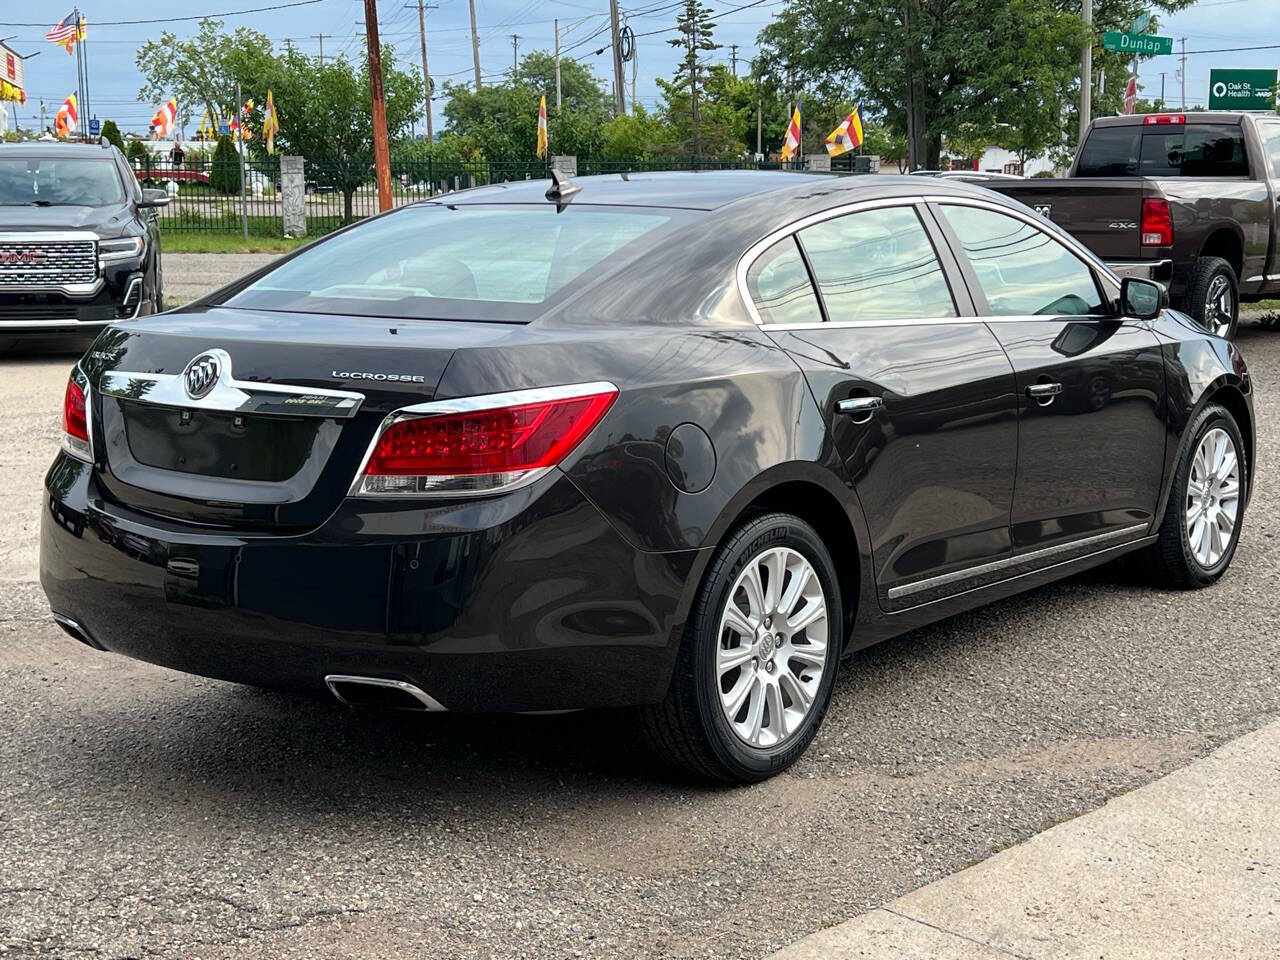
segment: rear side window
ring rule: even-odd
[[[831,321],[890,320],[951,317],[958,315],[944,274],[928,236],[913,207],[890,207],[857,212],[815,224],[799,233]]]
[[[794,237],[787,237],[773,245],[756,259],[748,271],[747,286],[763,322],[773,324],[818,323],[823,320],[817,297]]]
[[[1077,165],[1076,177],[1142,176],[1215,178],[1220,177],[1244,177],[1249,175],[1243,132],[1238,124],[1162,124],[1135,126],[1097,127],[1089,134]]]
[[[1048,234],[1019,219],[981,208],[944,204],[940,209],[956,236],[975,273],[993,316],[1087,315],[1102,313],[1101,297],[1091,269],[1068,249]]]
[[[225,304],[234,307],[403,318],[530,320],[581,281],[591,279],[647,250],[694,215],[689,212],[654,208],[597,207],[571,204],[558,213],[554,204],[499,206],[431,203],[410,207],[361,225],[306,249],[232,296]]]

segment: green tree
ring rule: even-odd
[[[829,96],[859,89],[864,103],[897,134],[905,136],[913,128],[918,165],[938,166],[944,137],[955,137],[963,127],[995,143],[1004,125],[1026,127],[1033,135],[1018,147],[1030,156],[1055,142],[1056,130],[1062,127],[1062,104],[1072,104],[1078,97],[1080,51],[1086,39],[1079,17],[1079,0],[856,0],[810,0],[790,4],[760,35],[762,53],[757,59],[778,87]],[[1151,5],[1144,0],[1095,0],[1095,45],[1104,29],[1125,29],[1139,10]],[[1123,95],[1123,77],[1112,78],[1115,68],[1128,69],[1110,53],[1094,52],[1099,70],[1107,74],[1107,94],[1098,104],[1097,113],[1111,112],[1110,99]],[[1153,6],[1166,11],[1187,7],[1194,0],[1159,0]]]
[[[142,141],[134,139],[129,141],[126,151],[126,156],[131,162],[136,163],[145,160],[148,155],[148,151]]]
[[[608,92],[594,75],[589,66],[569,58],[561,58],[561,112],[600,117],[603,123],[611,111],[611,99]],[[536,99],[545,93],[548,98],[549,117],[556,117],[555,98],[555,57],[544,51],[531,51],[522,58],[514,81],[519,85],[525,87]]]
[[[276,136],[277,152],[297,154],[308,158],[308,175],[320,184],[332,186],[344,195],[344,222],[352,221],[354,191],[373,180],[373,153],[372,108],[367,58],[362,58],[358,68],[344,57],[327,57],[322,67],[317,59],[295,50],[273,59],[259,86],[272,86],[281,128]],[[392,46],[382,46],[382,75],[388,135],[393,143],[403,137],[418,114],[424,91],[419,73],[398,69]],[[260,131],[262,100],[257,102],[249,120],[252,127]],[[254,139],[254,150],[263,150],[261,136]]]
[[[676,28],[680,36],[667,41],[671,45],[683,49],[684,53],[673,80],[661,87],[668,104],[688,96],[692,150],[695,155],[701,155],[700,86],[707,64],[703,54],[719,48],[713,38],[715,22],[711,20],[710,11],[700,0],[684,0],[684,7],[676,16]]]
[[[210,187],[217,193],[228,195],[238,195],[240,191],[240,179],[239,158],[235,145],[229,136],[224,135],[219,137],[213,154],[209,178]]]
[[[259,81],[266,81],[274,71],[275,63],[270,40],[260,32],[241,26],[231,33],[224,33],[222,21],[206,18],[200,21],[196,36],[183,39],[165,30],[158,40],[147,41],[136,51],[135,62],[145,81],[138,94],[138,100],[158,104],[173,96],[177,98],[182,126],[190,120],[193,107],[200,107],[212,118],[227,119],[230,111],[239,107],[235,102],[235,82],[241,80],[243,97],[250,98]]]
[[[101,137],[105,139],[123,152],[126,148],[121,134],[114,120],[108,119],[102,124],[101,133]]]
[[[647,161],[670,152],[673,146],[671,129],[660,116],[647,112],[642,105],[637,105],[633,113],[611,118],[602,128],[601,158],[612,163],[642,165]]]

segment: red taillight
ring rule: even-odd
[[[574,388],[556,388],[424,405],[392,420],[375,442],[354,492],[358,495],[399,495],[497,492],[506,489],[560,463],[600,421],[618,394],[612,384],[592,384]]]
[[[85,392],[73,377],[68,381],[64,396],[62,419],[63,436],[62,447],[69,454],[83,460],[91,460],[87,404]]]
[[[1185,124],[1186,120],[1185,114],[1155,114],[1144,117],[1144,125],[1179,124]]]
[[[1173,225],[1170,206],[1167,200],[1156,198],[1143,199],[1141,221],[1141,245],[1146,246],[1170,246],[1173,242]]]

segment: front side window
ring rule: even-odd
[[[958,314],[944,274],[926,231],[914,209],[904,206],[867,210],[824,221],[800,231],[799,235],[831,321],[892,320],[953,317]]]
[[[1022,220],[987,209],[956,205],[941,205],[941,210],[971,264],[993,316],[1068,315],[1078,316],[1103,313],[1101,297],[1092,271],[1088,265],[1050,235]]]
[[[555,204],[497,205],[428,203],[405,208],[337,235],[306,249],[229,298],[225,305],[232,307],[402,318],[526,321],[542,313],[548,302],[567,294],[575,283],[600,275],[608,264],[619,264],[653,247],[677,226],[690,222],[691,212],[665,209],[570,205],[558,213]]]
[[[794,237],[786,237],[773,245],[755,260],[747,273],[747,286],[763,322],[773,324],[820,323],[823,319],[814,288]]]
[[[95,207],[111,206],[124,202],[125,198],[120,176],[113,158],[104,151],[102,158],[68,157],[41,158],[27,157],[0,157],[0,206],[60,206],[71,205]]]

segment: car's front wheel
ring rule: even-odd
[[[829,552],[814,529],[797,516],[771,512],[745,522],[726,538],[706,573],[692,611],[668,695],[662,703],[640,711],[648,741],[662,757],[698,775],[733,782],[756,782],[783,771],[804,752],[822,722],[834,687],[843,637],[842,605],[837,576]]]
[[[1242,526],[1248,478],[1244,444],[1236,422],[1227,408],[1211,403],[1196,418],[1188,432],[1191,438],[1180,456],[1158,542],[1152,547],[1159,577],[1170,586],[1192,588],[1209,585],[1221,577],[1233,559]]]

